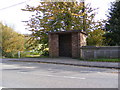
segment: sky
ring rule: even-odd
[[[6,24],[11,27],[16,31],[19,33],[24,34],[26,34],[31,33],[29,31],[25,29],[27,27],[24,25],[27,25],[23,22],[21,21],[24,21],[29,20],[32,14],[31,12],[22,11],[21,9],[25,8],[26,4],[27,5],[35,6],[39,4],[39,0],[0,0],[0,22],[4,22],[2,23]],[[110,9],[110,2],[114,2],[116,0],[85,0],[86,5],[87,3],[91,3],[91,6],[94,8],[100,8],[97,11],[98,13],[95,18],[96,20],[103,19],[107,19],[106,14],[108,13],[107,9],[108,10],[109,7]],[[11,6],[14,5],[16,5],[12,7],[8,7]]]

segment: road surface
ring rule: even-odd
[[[86,67],[74,66],[67,65],[51,64],[38,63],[22,62],[14,62],[6,60],[2,62],[2,86],[0,87],[11,88],[118,88],[118,70],[116,69],[111,69]]]

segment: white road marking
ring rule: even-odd
[[[35,75],[48,77],[54,77],[59,78],[57,77],[62,78],[76,79],[87,79],[85,78],[72,76],[62,76],[52,75],[40,74],[31,74],[31,75]],[[19,72],[17,73],[27,74],[29,73],[23,72]],[[28,74],[30,75],[30,73]]]
[[[0,85],[0,90],[1,90],[6,87],[1,87]]]
[[[94,71],[79,71],[85,73],[93,72]]]

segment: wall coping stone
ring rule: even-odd
[[[100,49],[98,48],[107,49],[120,49],[120,46],[80,46],[80,49]]]

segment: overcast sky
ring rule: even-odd
[[[21,10],[23,7],[24,9],[27,4],[31,5],[35,6],[33,5],[37,5],[39,4],[39,0],[0,0],[0,22],[1,20],[4,24],[5,23],[16,30],[17,32],[22,33],[30,33],[26,30],[25,29],[25,23],[21,22],[22,21],[29,20],[29,18],[31,15],[31,13],[29,12],[25,12],[24,10],[24,12]],[[107,12],[109,11],[107,11],[109,7],[110,9],[110,2],[116,1],[114,0],[85,0],[85,3],[91,3],[91,6],[94,8],[99,8],[98,13],[96,16],[96,20],[102,19],[106,19],[107,18],[105,14],[109,13]],[[5,8],[12,5],[15,5],[14,7]],[[16,5],[15,4],[18,4]]]

